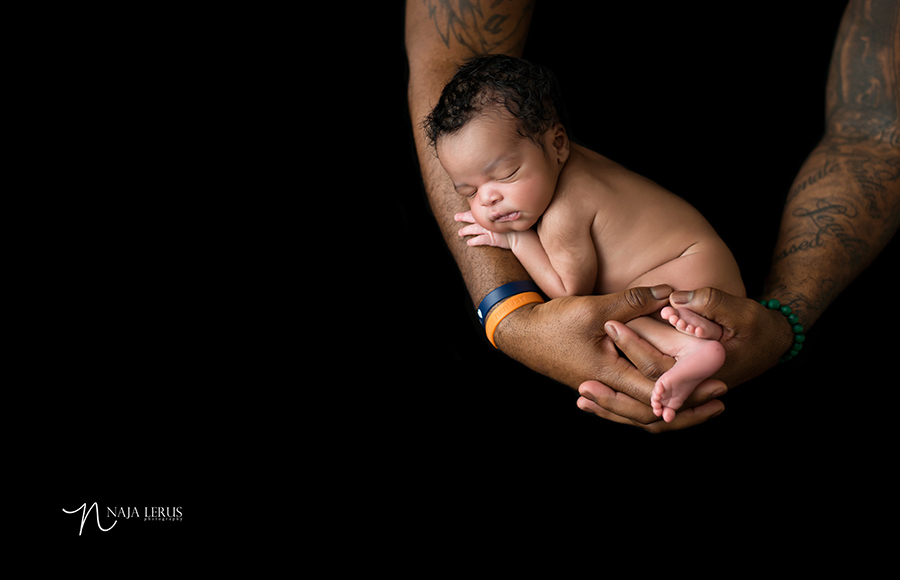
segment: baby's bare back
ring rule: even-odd
[[[595,293],[605,294],[636,286],[649,286],[666,283],[677,289],[691,289],[712,286],[740,296],[745,295],[739,269],[730,251],[707,220],[687,202],[653,182],[628,170],[600,155],[574,144],[571,155],[561,175],[554,199],[543,216],[538,232],[552,262],[552,251],[564,249],[566,236],[583,236],[588,230],[597,254],[599,267]],[[571,228],[573,221],[585,224],[585,228]]]

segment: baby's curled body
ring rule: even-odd
[[[560,176],[556,193],[537,227],[538,235],[551,263],[561,272],[570,271],[581,243],[590,242],[597,258],[593,294],[607,294],[633,287],[667,284],[679,291],[711,286],[739,296],[746,296],[737,264],[731,252],[705,218],[687,202],[654,183],[589,150],[573,145],[570,157]],[[678,312],[667,308],[666,318],[673,315],[692,324],[690,333],[680,331],[659,316],[637,318],[626,325],[659,350],[676,358],[677,364],[659,379],[652,397],[654,412],[669,422],[698,384],[714,373],[724,361],[724,348],[717,340],[721,335],[721,327],[688,311]]]
[[[459,231],[460,236],[473,236],[468,245],[494,245],[512,250],[540,288],[551,298],[572,295],[607,294],[638,286],[669,285],[679,291],[711,286],[742,297],[744,292],[739,270],[731,253],[709,223],[690,204],[656,184],[587,149],[570,143],[560,125],[549,129],[538,143],[514,137],[502,115],[496,118],[488,115],[471,121],[461,131],[438,142],[438,153],[458,193],[466,196],[472,211],[457,215],[456,220],[472,223]],[[659,317],[642,317],[627,324],[659,351],[675,356],[677,363],[657,381],[651,401],[657,414],[670,421],[684,399],[723,363],[724,350],[717,341],[699,339],[700,333],[685,334],[679,331],[694,313],[684,312],[667,313],[668,324]],[[693,323],[711,338],[722,329],[694,314]]]
[[[738,267],[731,252],[705,218],[690,204],[657,184],[586,148],[572,144],[570,157],[560,175],[553,198],[537,225],[537,233],[551,263],[561,275],[590,276],[590,294],[606,294],[621,291],[630,287],[668,284],[676,289],[692,289],[711,286],[742,297],[745,292]],[[594,264],[574,272],[571,266],[579,253],[592,254]],[[585,243],[593,247],[582,248]]]
[[[471,211],[457,214],[456,220],[470,223],[459,231],[460,236],[474,236],[465,243],[511,249],[534,280],[549,297],[615,293],[631,287],[667,284],[679,290],[712,286],[741,296],[745,293],[734,257],[707,221],[688,203],[656,184],[591,151],[569,141],[565,127],[556,118],[553,90],[547,91],[541,71],[524,72],[528,63],[507,63],[502,56],[473,61],[462,77],[455,76],[427,121],[437,156],[457,193],[466,197]],[[667,397],[676,403],[663,417],[670,421],[679,400],[722,363],[722,357],[708,356],[705,361],[691,362],[711,340],[698,340],[702,332],[682,333],[689,319],[710,338],[722,329],[690,312],[667,312],[668,325],[659,318],[647,317],[628,323],[653,345],[676,358],[676,364],[658,380],[651,400],[661,413]],[[483,78],[474,73],[481,66],[492,72]],[[529,86],[527,99],[522,91]]]

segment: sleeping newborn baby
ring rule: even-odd
[[[614,293],[631,287],[667,284],[678,290],[711,286],[742,297],[746,293],[733,255],[703,216],[683,199],[599,154],[571,142],[559,117],[559,90],[551,73],[526,61],[498,54],[474,58],[462,66],[444,89],[439,101],[425,122],[425,130],[456,191],[468,200],[471,211],[456,215],[456,221],[468,223],[459,232],[471,246],[488,245],[511,250],[544,293],[552,299],[563,296]],[[665,307],[656,317],[644,316],[626,324],[657,349],[676,358],[676,364],[657,380],[650,400],[655,414],[669,422],[696,386],[716,371],[725,361],[721,327],[685,308]]]

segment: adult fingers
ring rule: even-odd
[[[627,326],[617,321],[608,321],[604,327],[607,334],[638,370],[645,376],[654,381],[675,364],[674,358],[659,351]]]
[[[619,393],[596,381],[585,381],[579,388],[580,397],[577,404],[582,410],[590,412],[602,418],[616,422],[640,427],[649,432],[656,433],[687,428],[700,424],[720,414],[724,409],[724,404],[720,401],[713,399],[697,407],[680,409],[672,422],[667,423],[654,416],[651,409],[623,393]]]
[[[685,406],[689,406],[692,404],[697,404],[715,399],[727,393],[729,389],[726,383],[719,379],[707,378],[699,384],[691,394],[685,403]]]
[[[589,400],[602,410],[603,414],[592,411],[599,416],[621,423],[628,423],[642,426],[646,424],[657,420],[649,406],[622,392],[617,391],[596,380],[589,380],[580,385],[578,391],[581,397]]]
[[[619,416],[607,411],[588,398],[581,396],[576,403],[579,408],[585,412],[589,412],[599,417],[616,423],[632,425],[632,421],[626,418]]]
[[[679,409],[673,421],[669,423],[659,421],[648,425],[644,428],[650,432],[656,433],[665,431],[678,430],[694,426],[704,422],[722,413],[725,407],[721,401],[714,399],[702,405],[691,408],[684,408]]]
[[[608,336],[633,364],[633,368],[623,359],[619,359],[613,369],[623,380],[621,384],[629,388],[619,388],[615,389],[643,402],[647,403],[649,390],[653,387],[653,382],[674,365],[675,359],[669,355],[662,353],[624,324],[614,321],[609,321],[604,328]],[[720,396],[729,390],[724,382],[714,379],[707,379],[698,385],[686,402],[686,406],[698,405]],[[604,380],[610,381],[614,379],[610,377]],[[634,375],[639,372],[642,378]],[[614,387],[620,386],[617,381]],[[640,381],[644,377],[647,381]]]

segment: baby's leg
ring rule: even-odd
[[[700,383],[711,376],[724,363],[725,357],[724,347],[717,340],[706,340],[678,331],[674,327],[649,317],[641,317],[626,324],[660,351],[676,358],[676,364],[657,380],[651,398],[651,405],[655,415],[662,416],[667,423],[674,419],[675,413]]]
[[[705,339],[714,340],[720,339],[724,331],[721,326],[703,317],[684,307],[678,309],[668,306],[662,309],[661,314],[662,318],[669,322],[674,327],[683,333]]]

